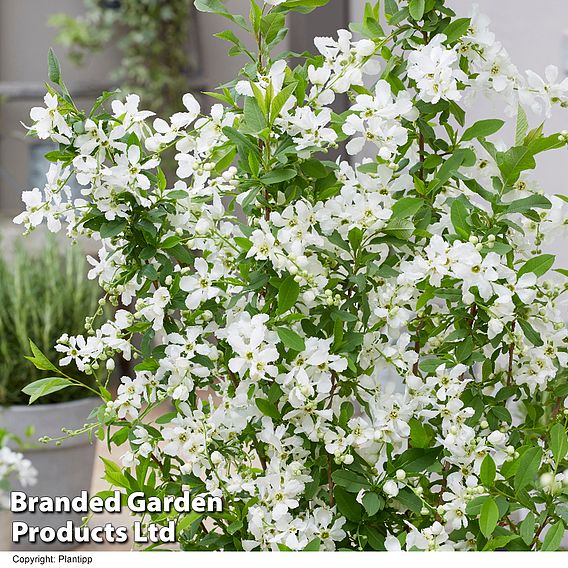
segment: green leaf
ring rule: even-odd
[[[485,138],[499,131],[505,123],[501,120],[496,120],[491,119],[487,120],[480,120],[466,130],[462,137],[462,141],[469,141],[474,139]]]
[[[373,526],[365,525],[365,524],[360,527],[360,533],[367,537],[367,543],[373,550],[378,551],[385,551],[385,537],[378,529]]]
[[[158,188],[160,191],[164,191],[166,187],[167,183],[166,177],[162,169],[161,168],[157,168],[157,172],[156,176]]]
[[[423,206],[425,202],[423,199],[419,198],[406,197],[398,200],[392,207],[392,215],[391,219],[403,219],[413,217]]]
[[[330,0],[287,0],[287,1],[277,6],[276,9],[281,11],[288,12],[293,11],[306,14],[311,12],[319,7],[325,6]]]
[[[280,91],[273,99],[271,103],[270,110],[270,119],[272,123],[279,116],[280,112],[290,97],[294,92],[297,86],[297,83],[294,83],[287,86]]]
[[[383,498],[373,492],[367,492],[363,497],[362,501],[364,509],[371,518],[374,515],[383,508],[385,503]]]
[[[468,30],[471,22],[471,18],[460,18],[452,21],[449,25],[444,28],[443,32],[447,39],[445,43],[451,44],[460,39]]]
[[[519,468],[514,479],[514,488],[517,493],[531,483],[535,478],[539,470],[542,456],[542,448],[538,447],[534,447],[528,449],[519,459]]]
[[[409,419],[410,437],[413,447],[418,448],[426,448],[430,446],[432,440],[432,436],[431,432],[427,430],[423,423],[421,421],[414,418]]]
[[[110,238],[118,235],[124,231],[127,226],[127,221],[123,219],[117,219],[103,223],[99,231],[102,238]]]
[[[534,155],[550,150],[554,149],[558,149],[564,147],[564,142],[559,140],[559,134],[557,133],[546,137],[542,136],[537,138],[529,142],[528,146]]]
[[[488,538],[492,535],[497,525],[499,518],[499,510],[494,500],[490,496],[484,503],[481,509],[479,520],[480,529],[483,535]]]
[[[534,538],[535,528],[535,517],[533,513],[529,511],[524,519],[519,526],[520,535],[523,541],[527,546],[530,545]]]
[[[389,235],[401,240],[406,240],[410,239],[413,233],[415,228],[413,224],[410,220],[404,219],[390,219],[387,225],[383,230],[385,234]]]
[[[130,488],[130,484],[127,478],[116,464],[109,460],[102,457],[100,459],[102,460],[105,466],[105,475],[104,477],[108,482],[117,487],[122,487],[128,489]]]
[[[488,541],[484,547],[482,551],[491,551],[504,548],[508,544],[513,541],[519,538],[517,535],[511,534],[506,535],[501,535],[494,538]]]
[[[465,362],[472,354],[473,350],[473,340],[471,336],[467,336],[463,341],[459,342],[456,348],[455,352],[456,360],[461,363]]]
[[[496,156],[497,164],[501,172],[505,185],[510,186],[514,184],[519,179],[520,175],[523,171],[535,169],[536,165],[533,151],[527,147],[523,146],[518,146],[512,148],[505,152],[498,152]]]
[[[398,10],[399,9],[396,0],[385,0],[384,4],[385,8],[385,14],[389,16],[391,16],[395,14]]]
[[[244,104],[244,122],[243,127],[246,127],[246,132],[252,134],[258,134],[267,127],[266,119],[256,99],[246,96]]]
[[[520,146],[523,142],[526,136],[528,129],[529,125],[528,120],[526,113],[521,105],[518,105],[517,121],[516,125],[515,142],[515,146]]]
[[[176,534],[179,537],[180,534],[194,524],[200,522],[203,515],[194,511],[190,513],[182,516],[177,520],[176,525]]]
[[[202,12],[209,13],[213,13],[224,17],[235,23],[245,30],[249,29],[244,18],[240,15],[234,15],[229,12],[221,0],[195,0],[194,3],[196,9]]]
[[[37,369],[41,370],[54,371],[58,372],[57,367],[48,359],[31,339],[28,339],[29,343],[33,356],[26,356],[26,358],[32,362]]]
[[[527,321],[522,319],[517,320],[525,336],[534,346],[539,347],[543,345],[542,339],[540,335]]]
[[[487,454],[484,459],[481,465],[480,470],[480,479],[485,487],[491,487],[494,482],[496,474],[496,466],[494,461],[491,456]]]
[[[419,21],[423,19],[425,8],[425,0],[410,0],[409,5],[409,11],[411,16],[415,21]]]
[[[563,522],[560,520],[550,527],[545,535],[541,551],[557,551],[564,535],[565,529]]]
[[[480,515],[483,506],[487,500],[493,498],[488,495],[482,495],[484,496],[477,497],[468,502],[466,507],[466,511],[467,515],[472,517]],[[499,515],[502,516],[506,514],[509,508],[509,505],[505,497],[501,496],[495,497],[495,502],[497,506],[499,511]]]
[[[294,178],[297,174],[296,170],[289,168],[283,168],[285,169],[274,170],[266,174],[260,178],[260,181],[266,185],[270,185],[280,183]]]
[[[280,313],[284,313],[294,306],[299,296],[300,288],[299,284],[295,280],[293,276],[289,276],[283,280],[280,285],[278,295],[278,310]]]
[[[256,398],[255,401],[256,405],[261,412],[265,415],[275,420],[281,420],[281,416],[276,406],[265,399],[260,398]]]
[[[465,161],[467,156],[472,151],[462,149],[455,152],[449,159],[444,162],[438,171],[435,179],[428,185],[428,193],[432,192],[445,185],[447,181],[458,173],[459,169]]]
[[[350,470],[338,469],[332,473],[332,478],[336,485],[343,487],[347,491],[353,493],[357,493],[362,489],[368,490],[371,489],[370,483],[362,476]]]
[[[278,327],[276,330],[280,339],[285,346],[295,351],[299,352],[305,350],[305,343],[303,338],[295,332],[287,328],[282,327]]]
[[[504,211],[505,214],[522,213],[534,208],[551,209],[551,202],[545,197],[541,195],[531,195],[531,196],[514,201],[508,204]]]
[[[239,149],[241,153],[245,155],[248,153],[247,150],[254,153],[258,155],[260,154],[258,146],[252,141],[252,139],[235,129],[231,127],[224,127],[223,132]]]
[[[179,237],[175,235],[172,235],[163,240],[160,246],[161,248],[166,250],[174,247],[178,245],[181,241],[180,237]]]
[[[523,274],[532,272],[538,277],[544,275],[553,265],[555,261],[555,256],[550,254],[545,254],[533,258],[527,261],[520,269],[518,273],[519,279]]]
[[[356,500],[356,494],[348,492],[342,488],[336,485],[334,491],[335,500],[340,513],[353,522],[359,522],[362,517],[362,507]]]
[[[172,255],[179,261],[184,264],[190,264],[193,262],[194,258],[192,254],[186,246],[181,244],[179,244],[174,246],[169,250]]]
[[[550,448],[553,454],[556,464],[559,465],[565,457],[568,450],[568,438],[564,426],[560,423],[555,423],[550,430]]]
[[[461,199],[456,199],[452,202],[451,209],[451,220],[457,234],[462,237],[467,239],[470,234],[470,230],[467,219],[469,214],[465,205]]]
[[[50,48],[48,52],[48,74],[49,80],[55,84],[60,85],[61,81],[61,71],[59,62],[52,48]]]
[[[410,448],[397,457],[395,461],[392,464],[393,470],[402,469],[407,472],[423,472],[437,461],[441,449],[441,447],[424,449],[418,448]]]
[[[58,377],[50,377],[41,379],[25,386],[22,390],[22,392],[30,396],[29,405],[39,398],[71,386],[76,386],[72,382],[64,378]]]
[[[321,540],[318,538],[316,538],[312,540],[303,548],[303,551],[319,551],[321,546]]]
[[[421,499],[411,490],[408,488],[403,488],[396,497],[397,500],[413,512],[419,514],[423,506]]]
[[[244,49],[244,44],[232,30],[226,29],[221,32],[213,34],[215,38],[216,37],[223,40],[233,44],[239,47]]]

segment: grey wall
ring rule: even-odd
[[[60,60],[66,82],[70,87],[74,84],[100,82],[106,86],[111,80],[112,70],[118,61],[119,53],[112,45],[103,52],[87,58],[81,68],[74,65],[65,55],[65,49],[55,43],[56,30],[47,25],[49,16],[56,13],[79,14],[82,9],[82,0],[0,0],[0,82],[16,82],[35,83],[46,80],[46,58],[49,47],[53,46]],[[29,188],[29,146],[32,141],[25,137],[25,131],[19,121],[29,123],[29,108],[43,103],[39,96],[36,100],[0,102],[0,216],[8,220],[21,209],[21,191]],[[243,59],[227,57],[228,44],[211,36],[217,32],[231,26],[227,20],[210,14],[198,14],[198,31],[202,46],[201,53],[204,82],[210,90],[218,84],[232,79],[243,63]],[[239,13],[247,14],[248,0],[231,0],[227,5]],[[87,107],[92,103],[92,97],[77,100],[80,106]],[[13,231],[9,224],[4,233]]]
[[[47,26],[49,15],[62,12],[74,15],[80,13],[82,3],[75,0],[0,0],[0,82],[41,82],[47,78],[47,52],[50,46],[54,47],[60,58],[65,78],[68,83],[100,81],[108,81],[108,73],[116,59],[116,54],[112,48],[91,58],[83,66],[78,67],[69,62],[64,53],[64,49],[55,45],[56,30]],[[25,131],[20,124],[20,120],[29,124],[29,107],[43,103],[40,99],[0,103],[0,211],[4,214],[10,214],[20,210],[20,193],[28,184],[28,155],[30,139],[24,137]],[[91,101],[79,100],[79,104],[86,105]]]

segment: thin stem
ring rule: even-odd
[[[512,384],[513,374],[513,367],[514,345],[514,338],[509,346],[508,355],[508,361],[507,382],[507,386],[510,386]],[[516,321],[512,321],[511,332],[514,333],[516,326]]]
[[[333,507],[335,503],[334,498],[334,483],[332,477],[332,469],[331,458],[328,454],[328,466],[327,470],[328,476],[328,483],[329,499],[330,507]]]

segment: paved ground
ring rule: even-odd
[[[108,451],[106,444],[97,441],[97,453],[90,494],[93,495],[100,491],[108,489],[109,485],[107,481],[103,479],[104,473],[104,466],[100,456],[112,459],[117,463],[122,453],[127,449],[115,448],[111,455]],[[123,509],[120,513],[109,513],[105,512],[94,515],[89,522],[89,526],[103,526],[107,522],[117,526],[121,525],[130,527],[135,518],[127,510]],[[131,540],[127,543],[84,544],[78,547],[76,551],[95,551],[99,550],[128,551],[134,547]]]

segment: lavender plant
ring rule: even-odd
[[[285,16],[292,11],[308,12],[328,0],[252,0],[249,20],[229,12],[221,0],[196,0],[198,10],[220,14],[254,37],[257,50],[250,50],[233,31],[219,35],[250,60],[238,80],[214,93],[218,101],[206,116],[190,94],[182,98],[186,110],[166,120],[139,109],[134,95],[107,103],[103,96],[89,113],[77,109],[63,82],[56,58],[49,54],[51,86],[43,108],[32,109],[30,134],[58,141],[60,150],[49,155],[58,171],[46,188],[23,192],[27,209],[15,220],[30,230],[45,220],[53,230],[65,223],[69,236],[88,235],[100,241],[99,258],[89,260],[108,301],[132,306],[84,336],[63,337],[57,347],[66,363],[99,375],[102,404],[93,428],[103,438],[116,425],[109,443],[127,446],[121,465],[106,464],[108,481],[126,493],[142,489],[152,495],[190,491],[224,496],[223,513],[179,515],[177,536],[184,550],[334,550],[556,550],[568,523],[566,375],[568,336],[561,308],[567,273],[544,248],[553,237],[566,236],[566,198],[544,195],[530,175],[541,153],[566,150],[568,133],[549,132],[541,122],[553,106],[568,106],[568,85],[551,66],[544,77],[518,71],[477,10],[458,18],[443,0],[388,0],[367,5],[362,23],[335,36],[315,39],[315,52],[294,68],[276,49],[285,35]],[[489,95],[517,122],[514,142],[498,138],[505,121],[490,118],[472,123],[466,111]],[[116,354],[137,359],[135,378],[124,377],[115,398],[104,387],[104,367]],[[174,146],[177,152],[177,179],[167,180],[160,167],[161,153]],[[64,199],[67,178],[74,174],[84,189],[81,200]],[[352,102],[346,113],[335,114],[329,105],[344,92]],[[347,154],[332,162],[325,152],[345,140]],[[56,389],[74,384],[64,376],[54,379]],[[40,352],[35,362],[48,364]]]
[[[84,329],[85,319],[97,309],[100,291],[96,283],[87,279],[87,262],[78,247],[68,248],[64,253],[53,239],[48,239],[48,243],[35,252],[27,251],[21,242],[16,245],[13,255],[0,258],[0,406],[27,404],[30,398],[22,390],[32,383],[46,376],[45,370],[38,369],[24,358],[30,353],[30,340],[49,358],[56,359],[58,354],[54,345],[64,332],[71,334],[80,334]],[[85,390],[56,392],[43,399],[42,403],[63,402],[83,397],[90,394]],[[70,372],[87,384],[92,384],[91,378],[71,367]]]

